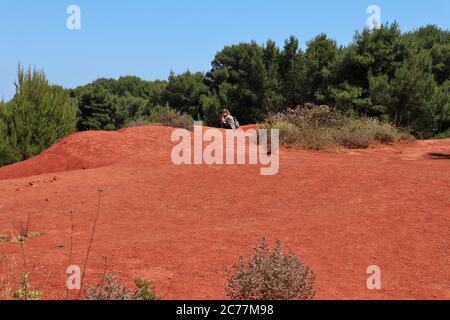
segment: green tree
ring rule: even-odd
[[[383,25],[380,29],[370,30],[366,29],[362,32],[356,32],[353,43],[346,47],[337,56],[337,61],[330,82],[331,104],[347,108],[361,115],[380,116],[380,106],[373,102],[370,98],[370,83],[372,80],[372,90],[375,78],[385,76],[391,80],[395,75],[396,70],[402,65],[404,60],[408,57],[409,50],[401,37],[401,32],[397,23],[389,25]]]
[[[209,95],[209,89],[205,82],[205,78],[204,74],[200,72],[194,73],[188,71],[182,74],[176,75],[172,72],[171,72],[165,91],[165,102],[180,112],[189,114],[195,119],[202,119],[204,115],[203,114],[202,106],[200,102],[202,95]]]
[[[202,106],[204,118],[203,119],[207,125],[212,126],[216,126],[214,127],[220,126],[221,104],[219,98],[216,94],[212,93],[208,95],[202,95],[200,99],[200,103]]]
[[[421,137],[431,137],[437,128],[435,113],[432,103],[437,92],[437,86],[431,71],[432,64],[429,56],[425,54],[414,55],[407,59],[401,67],[396,70],[395,77],[392,81],[394,105],[389,111],[394,124],[401,126],[407,126],[411,128],[414,134]]]
[[[407,33],[403,36],[404,40],[412,50],[416,53],[423,51],[427,51],[431,55],[433,67],[432,71],[438,84],[441,84],[450,79],[450,31],[444,31],[434,25],[428,25],[413,32]]]
[[[303,93],[305,101],[320,104],[329,102],[329,98],[328,87],[331,83],[331,79],[334,69],[339,51],[337,44],[334,40],[329,39],[325,34],[321,34],[311,41],[307,42],[307,49],[304,56],[305,64],[305,73],[303,77]]]
[[[110,93],[107,89],[97,83],[80,89],[76,94],[80,96],[78,97],[79,105],[79,111],[78,130],[82,131],[89,130],[112,130],[116,129],[116,119],[118,103],[118,98]]]
[[[149,87],[149,95],[148,97],[150,106],[163,105],[164,105],[168,102],[166,98],[166,95],[167,81],[164,81],[158,80],[156,81],[150,82]]]
[[[149,100],[136,96],[126,95],[117,98],[117,106],[115,116],[115,128],[123,128],[127,123],[149,115],[152,109],[149,105]]]
[[[9,103],[0,105],[0,137],[2,142],[0,146],[0,165],[3,165],[24,160],[34,156],[46,149],[60,139],[75,131],[76,125],[76,114],[77,110],[75,101],[71,98],[68,92],[61,87],[49,85],[47,78],[43,72],[29,69],[25,72],[20,65],[18,71],[18,79],[16,85],[16,93],[14,97]]]
[[[445,107],[447,96],[442,92],[439,99],[435,96],[440,92],[438,87],[431,72],[432,66],[431,58],[425,51],[420,54],[412,55],[395,71],[394,77],[390,78],[386,74],[378,76],[369,75],[370,89],[370,96],[372,101],[380,110],[386,114],[388,119],[398,126],[407,127],[411,129],[413,133],[421,137],[431,137],[438,127],[439,113],[442,124],[445,117]],[[443,107],[440,109],[439,103],[443,103]]]
[[[450,80],[448,80],[436,89],[437,90],[433,100],[433,107],[435,111],[436,120],[437,128],[436,133],[446,133],[450,135]]]
[[[305,66],[303,54],[299,47],[299,41],[296,37],[292,36],[285,41],[284,47],[279,56],[279,76],[281,80],[281,93],[284,99],[285,106],[296,106],[306,102],[304,89],[305,87],[304,82]]]
[[[150,89],[151,83],[143,80],[138,77],[132,76],[127,76],[125,77],[121,77],[116,81],[115,91],[112,91],[112,93],[120,97],[125,96],[131,96],[141,98],[148,99],[150,93]]]
[[[271,113],[275,113],[283,109],[284,101],[281,91],[282,87],[282,83],[281,79],[279,75],[279,65],[280,51],[273,40],[268,40],[264,48],[264,60],[266,73],[267,77],[265,82],[264,91],[264,95],[262,103],[262,107],[263,111],[267,114]]]
[[[263,119],[265,115],[264,105],[267,105],[271,98],[266,92],[267,88],[274,85],[269,82],[266,68],[264,48],[260,46],[255,42],[251,42],[226,47],[216,55],[212,63],[212,69],[208,76],[219,97],[222,104],[228,106],[243,124],[248,123],[257,122]]]

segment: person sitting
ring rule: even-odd
[[[222,116],[221,123],[222,128],[227,129],[235,130],[238,129],[239,125],[237,122],[236,118],[231,115],[230,111],[226,108],[223,110]]]

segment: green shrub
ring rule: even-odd
[[[176,128],[181,128],[189,130],[193,129],[194,122],[193,118],[189,115],[182,113],[168,107],[163,107],[159,106],[151,110],[149,117],[144,117],[128,122],[127,127],[131,127],[151,125],[159,125],[171,127]]]
[[[266,240],[262,239],[247,259],[242,258],[231,269],[226,271],[227,284],[225,288],[227,295],[234,300],[303,300],[312,299],[315,294],[315,275],[311,269],[303,263],[295,253],[290,249],[286,253],[278,240],[274,249],[270,250]]]
[[[135,285],[137,288],[137,290],[134,295],[134,299],[137,300],[142,300],[149,301],[158,300],[160,299],[156,293],[155,285],[147,280],[140,277],[136,277],[134,280]]]
[[[300,140],[301,142],[301,146],[305,148],[315,150],[319,150],[327,148],[333,145],[333,130],[329,128],[325,127],[316,127],[312,125],[304,125],[300,130],[301,136]]]
[[[12,298],[16,300],[39,300],[43,294],[39,291],[35,290],[34,291],[29,282],[29,273],[22,273],[20,277],[20,288],[19,288],[13,293]]]
[[[402,141],[409,141],[413,139],[409,134],[405,133],[388,123],[383,123],[374,118],[354,118],[341,114],[335,110],[325,106],[316,107],[312,106],[294,108],[270,118],[263,125],[263,129],[280,129],[280,144],[302,147],[302,148],[318,150],[332,147],[341,146],[346,148],[355,149],[367,148],[371,145],[377,142],[382,143],[390,143]]]
[[[391,124],[389,123],[379,123],[375,137],[376,141],[380,142],[381,143],[390,143],[402,141],[408,142],[414,140],[414,137],[405,131],[403,131],[397,128]]]
[[[380,123],[377,119],[369,118],[362,118],[360,119],[349,119],[344,127],[337,131],[336,138],[336,142],[340,145],[347,148],[354,149],[368,148],[371,145],[377,142],[386,144],[396,142],[413,140],[409,134],[402,132],[389,123]]]
[[[4,252],[0,256],[0,300],[40,300],[42,296],[42,292],[31,285],[30,281],[31,275],[29,272],[17,272],[17,260],[15,255],[8,259]],[[0,235],[0,244],[3,242],[10,241],[10,236]]]
[[[438,139],[449,139],[450,137],[450,129],[448,129],[448,130],[442,133],[435,135],[435,137],[433,138]]]
[[[337,113],[332,112],[328,107],[322,106],[315,108],[308,107],[304,108],[289,109],[286,113],[281,113],[267,120],[261,127],[268,129],[280,129],[280,143],[284,145],[296,146],[302,148],[318,150],[333,146],[333,136],[332,127],[337,126],[341,120]]]
[[[375,142],[375,133],[371,120],[361,119],[352,119],[347,121],[345,126],[335,132],[335,140],[337,144],[346,148],[353,149],[363,149],[368,147]]]
[[[94,84],[81,89],[76,94],[78,102],[79,113],[79,117],[77,125],[77,129],[80,131],[95,130],[102,130],[111,131],[116,129],[116,122],[122,122],[121,116],[117,117],[118,102],[118,98],[110,93],[109,91],[100,85]]]
[[[299,141],[298,138],[301,134],[300,132],[300,128],[289,122],[284,120],[275,120],[268,126],[263,125],[263,128],[267,128],[274,127],[280,130],[280,143],[284,145],[297,145]]]

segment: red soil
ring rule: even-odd
[[[24,249],[29,268],[35,264],[34,286],[42,286],[50,274],[48,285],[44,288],[45,298],[64,298],[71,232],[70,209],[74,212],[73,264],[83,265],[97,206],[99,186],[104,189],[102,206],[87,271],[86,282],[91,284],[103,269],[102,256],[107,256],[111,268],[117,271],[124,282],[131,284],[133,276],[140,275],[155,281],[167,299],[225,299],[223,269],[245,254],[264,236],[271,240],[278,239],[292,247],[317,273],[317,299],[450,299],[450,140],[416,142],[406,145],[380,146],[369,150],[340,152],[312,152],[282,149],[280,157],[280,173],[271,177],[260,176],[258,166],[174,166],[170,160],[172,128],[144,127],[111,132],[85,132],[70,136],[34,159],[0,169],[0,234],[14,234],[31,216],[30,231],[44,232],[44,236],[27,239]],[[366,288],[366,270],[369,265],[380,265],[382,272],[382,291],[371,291]],[[0,253],[21,258],[22,254],[18,244],[2,243]]]

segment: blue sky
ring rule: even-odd
[[[294,34],[304,43],[323,31],[343,45],[349,43],[355,31],[363,29],[369,15],[365,12],[368,6],[374,4],[381,8],[382,23],[398,20],[403,31],[411,30],[426,24],[432,23],[450,30],[450,0],[411,1],[407,0],[316,0],[312,1],[290,0],[132,0],[123,1],[103,0],[0,0],[0,98],[10,99],[14,92],[14,83],[18,62],[44,69],[50,81],[68,87],[73,87],[87,83],[99,77],[118,77],[124,75],[136,75],[148,80],[166,78],[170,70],[181,73],[187,69],[194,71],[207,71],[215,53],[226,45],[246,41],[255,40],[261,43],[271,38],[281,45],[289,35]],[[66,29],[67,7],[73,3],[81,8],[81,30],[70,30]]]

